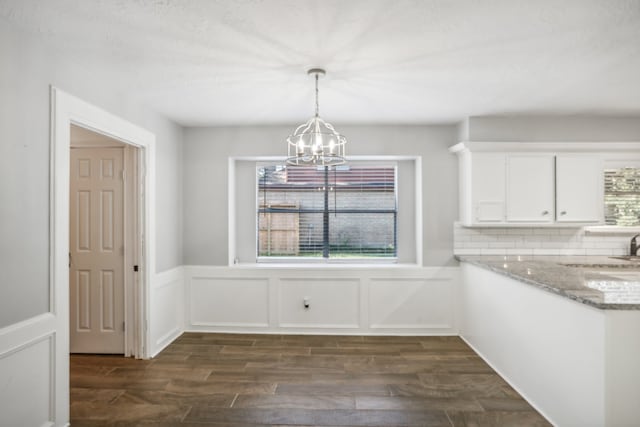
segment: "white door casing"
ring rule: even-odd
[[[103,353],[124,354],[124,192],[123,173],[124,163],[123,148],[71,148],[70,201],[70,352],[75,353]]]
[[[135,292],[137,298],[135,302],[136,343],[131,355],[140,358],[147,357],[149,346],[149,335],[145,327],[148,321],[149,306],[149,279],[155,269],[155,210],[150,208],[155,205],[155,134],[56,88],[51,87],[51,153],[50,274],[51,316],[55,325],[53,332],[51,364],[53,368],[53,374],[50,378],[54,399],[50,403],[53,425],[58,426],[68,425],[69,419],[69,271],[68,263],[69,249],[69,227],[70,125],[74,124],[94,130],[123,142],[142,148],[140,164],[144,166],[144,171],[140,173],[145,196],[138,217],[143,219],[139,232],[142,236],[142,249],[143,257]]]

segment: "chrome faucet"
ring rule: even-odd
[[[638,235],[633,236],[630,242],[630,256],[637,256],[637,254],[639,247],[636,240],[640,235],[640,234],[636,234]]]

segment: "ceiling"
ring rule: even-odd
[[[313,81],[305,72],[312,66],[326,67],[328,75],[320,81],[320,114],[333,123],[423,124],[457,122],[468,116],[516,114],[593,114],[640,115],[640,0],[272,0],[0,0],[0,25],[3,19],[32,34],[87,74],[109,79],[114,88],[185,126],[239,124],[289,124],[303,121],[313,113]]]

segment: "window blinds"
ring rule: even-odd
[[[363,165],[351,164],[334,168],[305,168],[280,165],[261,166],[257,167],[258,195],[257,208],[258,238],[258,257],[364,258],[379,257],[397,257],[397,181],[395,164],[383,165]]]

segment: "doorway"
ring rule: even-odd
[[[140,181],[136,160],[141,149],[79,126],[72,124],[70,130],[70,170],[69,283],[70,353],[116,354],[131,355],[130,348],[134,346],[131,328],[127,328],[134,316],[132,304],[136,296],[131,292],[136,286],[140,241],[138,230],[137,214],[140,197],[136,183]]]
[[[51,340],[50,359],[54,371],[50,378],[52,394],[56,396],[52,409],[56,423],[66,424],[69,419],[69,323],[69,266],[70,148],[70,127],[74,124],[138,148],[139,155],[136,163],[139,167],[137,175],[142,178],[137,184],[140,196],[137,216],[138,228],[141,243],[138,275],[131,292],[133,296],[131,303],[133,318],[127,330],[132,332],[127,338],[133,344],[125,352],[125,356],[148,358],[149,339],[146,327],[148,323],[150,277],[155,271],[155,160],[155,135],[143,128],[56,88],[51,86],[51,159],[50,180],[51,184],[50,207],[50,311],[47,315],[55,326],[54,333],[55,339]],[[128,269],[125,257],[125,270]]]

